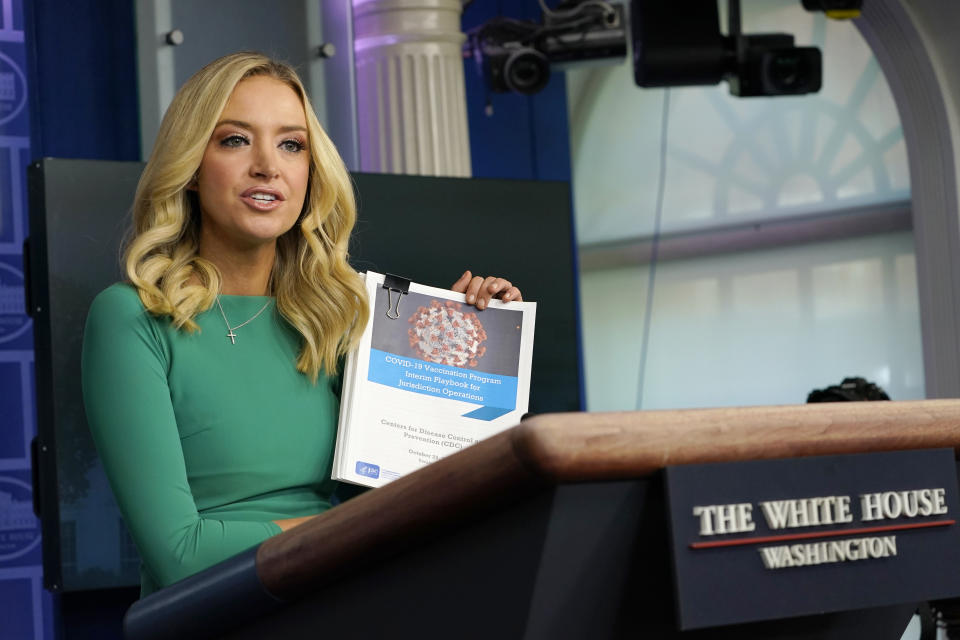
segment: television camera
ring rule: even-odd
[[[626,56],[628,36],[632,44],[634,79],[639,87],[714,85],[726,79],[732,94],[740,97],[797,95],[818,92],[822,84],[822,55],[817,47],[797,47],[791,33],[742,33],[739,0],[727,0],[727,33],[721,33],[719,3],[699,0],[680,3],[675,0],[631,0],[628,13],[624,4],[599,0],[565,0],[552,10],[544,0],[539,0],[543,15],[540,23],[499,16],[469,31],[464,54],[474,60],[490,91],[533,94],[545,88],[552,68],[565,68],[591,63],[617,63]],[[821,11],[831,18],[844,19],[858,16],[863,0],[801,0],[807,11]]]

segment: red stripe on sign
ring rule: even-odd
[[[771,536],[731,539],[703,542],[694,542],[689,545],[691,549],[703,549],[795,540],[831,537],[914,529],[948,526],[955,524],[956,520],[944,520],[931,522],[911,523],[864,528],[827,531],[809,532]]]

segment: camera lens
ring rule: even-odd
[[[766,94],[793,95],[819,91],[822,82],[821,59],[819,50],[807,46],[766,52],[763,66],[763,82]]]
[[[504,83],[510,90],[523,94],[532,94],[542,90],[549,80],[549,63],[545,55],[534,49],[521,49],[511,53],[504,65],[503,74]]]
[[[772,85],[785,93],[792,93],[798,85],[804,82],[807,75],[807,61],[801,56],[794,54],[781,54],[771,61],[769,69],[769,78]]]
[[[803,76],[803,61],[794,55],[782,55],[773,59],[770,64],[769,71],[769,80],[774,87],[781,91],[787,92],[796,86]]]

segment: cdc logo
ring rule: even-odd
[[[0,563],[5,563],[25,555],[36,547],[41,539],[38,521],[33,512],[32,505],[32,491],[28,484],[18,479],[7,476],[0,476]]]
[[[0,125],[4,124],[17,116],[25,107],[27,95],[25,77],[23,72],[13,60],[0,52]]]
[[[380,469],[378,465],[373,464],[360,461],[357,461],[356,466],[356,473],[359,475],[375,479],[379,477],[380,473]]]

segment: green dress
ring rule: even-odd
[[[190,333],[174,329],[167,318],[146,313],[133,287],[117,283],[99,294],[92,304],[85,329],[82,363],[83,392],[87,418],[99,453],[125,522],[142,557],[142,596],[177,581],[255,545],[281,530],[272,520],[311,515],[327,510],[334,487],[330,474],[339,407],[335,380],[321,375],[316,385],[294,368],[301,336],[282,319],[271,298],[259,296],[221,296],[224,310],[233,327],[244,322],[270,300],[270,306],[253,321],[236,330],[235,345],[227,336],[226,326],[217,306],[195,317],[201,331]]]

